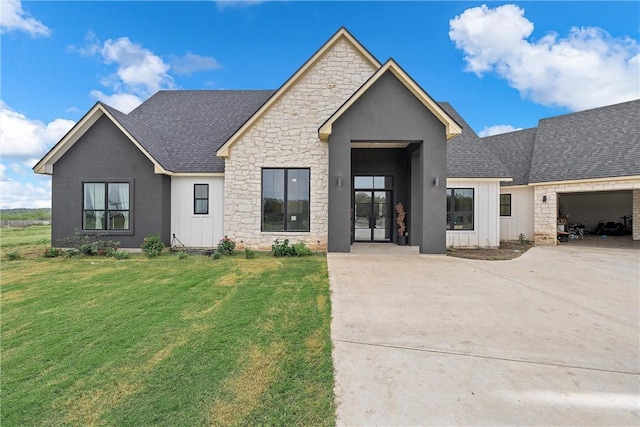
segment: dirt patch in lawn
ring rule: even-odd
[[[508,260],[516,258],[528,251],[533,245],[529,243],[521,243],[517,241],[502,241],[499,248],[482,248],[472,249],[450,248],[447,249],[447,255],[455,257],[480,260]]]

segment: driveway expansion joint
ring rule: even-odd
[[[581,366],[545,362],[530,360],[508,358],[467,353],[434,349],[420,348],[396,345],[355,341],[351,340],[337,339],[333,339],[334,342],[340,342],[350,344],[384,348],[421,352],[446,355],[467,357],[492,360],[531,364],[564,368],[585,370],[599,372],[603,372],[628,375],[640,376],[640,371],[636,372],[614,370]]]

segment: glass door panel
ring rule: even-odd
[[[391,204],[391,191],[355,190],[354,220],[354,241],[379,242],[386,242],[391,240],[391,223],[392,219]]]
[[[391,218],[390,206],[391,200],[390,192],[386,191],[375,191],[373,199],[373,226],[372,241],[376,241],[381,242],[391,240],[390,232],[391,230],[390,226]]]
[[[355,209],[354,232],[354,238],[358,241],[369,241],[371,238],[371,229],[372,195],[370,191],[355,191]]]

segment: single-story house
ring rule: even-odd
[[[618,203],[635,218],[640,218],[640,100],[541,120],[539,127],[480,139],[450,104],[433,100],[392,58],[382,64],[344,28],[340,29],[277,90],[160,91],[127,115],[99,101],[34,167],[36,173],[52,175],[52,242],[71,236],[77,229],[85,233],[105,233],[109,239],[122,241],[122,247],[139,247],[145,236],[158,233],[167,245],[176,240],[188,247],[213,247],[226,235],[242,246],[268,250],[275,239],[305,242],[312,249],[348,253],[353,242],[397,242],[396,205],[400,202],[406,211],[407,242],[425,253],[444,253],[447,247],[496,247],[501,239],[534,238],[537,244],[556,244],[556,221],[560,210],[580,205]],[[606,210],[593,209],[590,220],[608,220]],[[639,227],[633,226],[634,239],[640,239]]]

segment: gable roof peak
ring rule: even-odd
[[[233,135],[219,148],[216,154],[220,157],[225,158],[229,157],[231,148],[251,127],[261,117],[293,86],[299,81],[302,76],[327,53],[331,49],[341,40],[345,40],[368,62],[376,69],[381,67],[380,62],[343,26],[335,33],[278,89],[275,92]]]
[[[447,140],[459,135],[462,131],[461,126],[435,101],[390,57],[351,97],[322,124],[318,130],[320,140],[324,141],[328,141],[334,122],[341,116],[370,88],[384,75],[388,72],[392,73],[441,123],[445,125]]]

